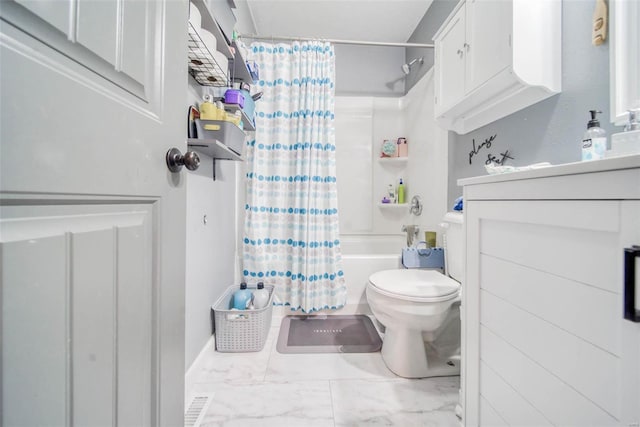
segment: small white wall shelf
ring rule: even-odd
[[[244,161],[244,158],[240,155],[236,153],[220,141],[213,139],[204,139],[188,138],[187,143],[189,148],[202,152],[202,153],[210,156],[214,159],[240,161]]]
[[[398,165],[406,165],[408,161],[408,157],[382,157],[378,158],[378,160],[381,164]]]
[[[409,207],[409,203],[400,203],[402,204],[394,203],[378,203],[378,207],[385,209],[400,209],[405,208],[405,209]]]
[[[188,138],[187,143],[189,148],[212,157],[213,161],[213,168],[212,177],[215,182],[216,179],[216,160],[244,161],[244,158],[240,155],[236,153],[220,141],[213,139],[200,139]]]

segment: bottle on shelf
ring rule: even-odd
[[[396,203],[396,192],[394,187],[393,184],[389,184],[388,187],[388,196],[391,204]]]
[[[404,158],[408,157],[408,148],[407,139],[403,137],[399,137],[397,141],[397,156],[400,157],[404,157]]]
[[[405,195],[406,197],[405,190],[405,186],[404,186],[402,178],[400,178],[398,187],[397,188],[397,203],[399,204],[403,204],[406,202]]]

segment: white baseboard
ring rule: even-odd
[[[185,406],[187,408],[194,394],[193,389],[199,373],[202,371],[206,358],[208,352],[213,351],[215,346],[214,335],[211,335],[196,358],[187,370],[185,374]]]

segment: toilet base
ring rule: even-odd
[[[382,358],[388,368],[396,375],[406,378],[418,378],[460,375],[459,357],[450,359],[443,359],[435,352],[430,350],[428,345],[425,345],[421,331],[401,328],[393,328],[387,327],[384,336],[381,352]]]

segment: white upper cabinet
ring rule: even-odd
[[[467,39],[463,46],[466,57],[465,66],[465,88],[472,89],[480,86],[501,71],[508,67],[512,60],[511,53],[511,25],[512,3],[507,1],[466,0],[466,31]]]
[[[448,109],[463,98],[465,93],[463,84],[461,84],[465,79],[465,64],[463,54],[463,46],[465,42],[465,12],[464,8],[460,8],[444,27],[441,32],[441,37],[435,46],[436,52],[436,61],[440,61],[447,66],[436,67],[437,75],[436,80],[440,83],[436,85],[437,91],[436,98],[438,107],[443,110]]]
[[[436,119],[442,127],[464,134],[506,116],[560,92],[561,86],[561,0],[462,0],[435,36],[436,104],[435,111]]]

